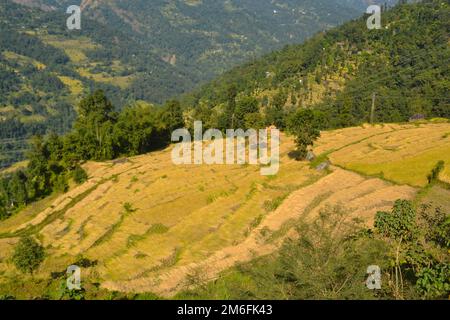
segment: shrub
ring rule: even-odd
[[[450,266],[447,264],[440,264],[432,268],[425,268],[421,270],[418,274],[418,279],[416,285],[419,292],[426,298],[446,298],[450,290]]]
[[[377,212],[375,219],[375,227],[379,233],[389,238],[398,239],[409,240],[416,236],[416,212],[411,202],[406,200],[397,200],[394,205],[392,212]]]
[[[78,166],[74,169],[73,174],[73,178],[75,182],[75,183],[80,184],[86,181],[88,178],[87,172],[80,166]]]
[[[19,243],[16,246],[12,258],[12,260],[17,269],[24,273],[28,273],[32,274],[39,266],[43,262],[45,254],[44,248],[35,240],[32,238],[27,236],[20,239]]]

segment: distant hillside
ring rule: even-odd
[[[236,113],[235,104],[245,97],[252,96],[259,102],[261,116],[270,124],[300,107],[313,107],[322,111],[326,118],[325,126],[342,127],[370,121],[373,93],[375,97],[374,122],[406,121],[413,115],[420,114],[426,117],[450,117],[449,70],[450,50],[449,46],[450,10],[448,1],[427,1],[422,4],[400,5],[382,14],[382,30],[367,30],[365,17],[316,36],[301,45],[291,45],[232,70],[194,93],[184,97],[184,104],[192,107],[194,117],[214,126],[229,125]],[[283,126],[283,122],[276,125]]]
[[[150,52],[148,48],[119,31],[85,18],[82,31],[67,31],[65,19],[67,15],[51,11],[47,12],[17,5],[8,1],[2,0],[0,4],[0,81],[0,166],[7,165],[21,158],[26,148],[26,138],[33,134],[44,134],[52,130],[59,133],[66,132],[71,126],[76,114],[74,107],[83,96],[95,89],[103,89],[117,106],[123,106],[128,101],[140,96],[152,97],[157,101],[186,90],[193,86],[192,78],[188,77],[188,72],[171,65]],[[141,88],[140,76],[146,76],[145,87]]]
[[[81,2],[84,14],[106,25],[113,25],[130,36],[135,37],[147,44],[152,53],[178,66],[186,66],[191,73],[192,78],[206,80],[217,74],[227,71],[230,67],[254,57],[280,47],[288,43],[299,43],[319,30],[329,28],[361,14],[360,8],[353,4],[346,5],[337,0],[235,0],[223,1],[219,0],[197,1],[178,0],[174,1],[154,0],[150,3],[146,0],[122,1],[86,0]],[[61,12],[69,5],[74,4],[69,0],[31,0],[22,2]]]
[[[51,130],[61,133],[69,129],[76,114],[74,107],[81,97],[94,89],[103,89],[116,106],[121,107],[133,100],[144,100],[158,104],[170,97],[186,92],[236,64],[286,44],[301,41],[318,30],[327,29],[361,13],[357,10],[350,9],[333,0],[307,1],[254,1],[172,1],[170,5],[165,1],[128,1],[83,1],[82,30],[69,32],[66,28],[66,8],[73,2],[62,0],[20,0],[12,1],[0,0],[0,78],[2,82],[0,89],[0,152],[0,166],[6,166],[22,158],[27,148],[27,138],[34,134],[43,134]]]

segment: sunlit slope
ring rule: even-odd
[[[310,169],[305,164],[289,159],[287,153],[294,148],[286,139],[282,146],[282,167],[276,179],[260,176],[260,166],[176,166],[172,164],[169,150],[133,158],[124,163],[91,163],[87,165],[91,178],[84,184],[55,199],[39,212],[24,212],[0,224],[0,232],[4,238],[9,236],[11,245],[16,241],[15,237],[25,234],[37,234],[48,248],[49,256],[42,269],[49,272],[60,265],[60,257],[82,254],[93,260],[99,260],[99,273],[107,279],[134,277],[149,269],[166,267],[184,261],[194,261],[203,258],[220,248],[243,240],[255,224],[277,203],[292,191],[317,179],[323,174]],[[127,202],[130,206],[129,213],[124,209]]]
[[[153,292],[165,296],[171,296],[184,287],[191,273],[201,273],[206,281],[231,266],[277,250],[282,240],[292,233],[292,228],[299,221],[312,218],[324,207],[339,205],[345,207],[349,216],[361,218],[371,225],[375,213],[380,210],[388,210],[397,198],[413,199],[419,189],[414,187],[426,184],[426,176],[439,159],[448,162],[450,123],[426,123],[398,125],[366,126],[323,132],[314,151],[318,155],[327,155],[333,164],[329,171],[318,171],[305,162],[297,162],[288,155],[295,147],[290,138],[282,136],[280,172],[274,177],[260,176],[260,167],[251,165],[175,166],[171,160],[171,147],[165,150],[127,159],[104,163],[87,163],[90,180],[62,195],[55,195],[31,206],[9,219],[0,223],[0,282],[18,273],[8,260],[19,235],[33,234],[46,246],[47,258],[34,277],[47,279],[51,272],[61,272],[82,256],[98,263],[89,269],[90,281],[98,282],[106,289],[128,292]],[[440,179],[449,179],[447,166]],[[378,178],[381,165],[385,179]]]
[[[333,164],[368,175],[375,175],[400,184],[408,184],[414,186],[423,186],[427,184],[427,176],[441,159],[447,164],[439,179],[450,183],[450,124],[446,121],[441,123],[419,123],[398,125],[394,124],[378,125],[374,127],[364,126],[323,133],[320,141],[315,149],[318,154],[327,154]]]

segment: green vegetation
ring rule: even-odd
[[[301,45],[291,45],[227,72],[222,76],[192,93],[184,96],[182,103],[195,111],[196,119],[220,128],[230,124],[237,100],[252,97],[258,101],[259,111],[266,125],[276,124],[280,128],[284,127],[285,119],[300,108],[310,107],[322,112],[321,128],[337,128],[354,126],[371,121],[372,96],[375,92],[375,107],[373,121],[378,122],[405,122],[417,114],[427,118],[441,117],[449,119],[448,66],[450,51],[448,44],[449,12],[450,8],[447,2],[434,0],[420,3],[397,6],[383,13],[383,29],[367,31],[366,16],[347,23],[338,28],[316,35]]]
[[[303,159],[306,157],[308,148],[309,146],[313,146],[315,140],[320,137],[320,131],[321,123],[320,116],[308,109],[304,110],[300,110],[290,116],[288,120],[288,131],[295,136],[295,141],[297,148],[297,159]]]
[[[440,210],[434,211],[427,205],[423,206],[417,211],[409,201],[400,200],[395,203],[392,213],[378,212],[374,229],[366,229],[356,220],[349,220],[344,208],[334,207],[322,211],[317,219],[310,223],[302,222],[297,227],[298,238],[286,241],[281,249],[277,254],[235,267],[223,274],[219,279],[179,293],[176,297],[182,299],[418,299],[438,299],[447,298],[450,291],[450,274],[448,253],[450,237],[450,215]],[[365,273],[369,265],[379,265],[382,271],[382,290],[368,290],[363,281],[369,276]]]
[[[435,182],[439,178],[439,174],[443,171],[445,163],[443,160],[439,161],[428,176],[428,182],[431,183]]]
[[[24,273],[28,273],[32,274],[39,266],[43,262],[45,253],[44,254],[44,249],[37,241],[30,237],[23,237],[16,246],[12,258],[12,260],[17,269]]]
[[[88,179],[88,176],[85,170],[80,166],[76,166],[74,170],[73,171],[73,181],[74,179],[75,183],[80,184],[84,182]]]

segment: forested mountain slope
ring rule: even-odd
[[[429,117],[450,117],[449,72],[450,51],[449,47],[450,9],[448,1],[426,1],[421,4],[400,5],[382,14],[382,30],[368,30],[365,17],[324,33],[320,33],[304,44],[287,46],[283,49],[230,71],[196,92],[185,97],[184,103],[193,107],[193,119],[201,118],[212,126],[229,126],[233,121],[233,117],[239,118],[240,101],[248,101],[249,96],[253,97],[259,105],[259,116],[265,118],[266,124],[274,123],[283,128],[282,118],[298,108],[312,106],[322,111],[326,118],[326,126],[339,127],[353,125],[370,120],[372,99],[375,93],[374,122],[406,121],[417,113]]]
[[[156,75],[146,80],[145,95],[152,96],[157,101],[191,87],[193,83],[187,72],[162,60],[138,42],[117,30],[84,18],[82,30],[67,31],[66,22],[67,15],[63,14],[32,9],[2,0],[0,4],[0,43],[1,47],[0,62],[0,115],[1,165],[7,165],[19,158],[27,148],[25,140],[34,134],[44,134],[52,130],[58,133],[66,132],[71,126],[76,114],[75,106],[84,95],[96,89],[103,89],[116,106],[121,106],[141,95],[133,84],[141,75]]]
[[[319,30],[324,30],[360,15],[362,9],[354,4],[343,4],[338,0],[234,0],[222,1],[218,0],[198,1],[174,0],[176,1],[153,0],[150,6],[147,0],[124,1],[120,0],[109,1],[99,0],[91,1],[82,1],[83,14],[93,18],[106,25],[112,25],[146,43],[151,51],[167,61],[180,66],[186,66],[194,76],[199,76],[204,80],[224,71],[240,62],[290,43],[299,43]],[[66,0],[42,0],[38,1],[20,1],[59,11],[63,10],[73,2]]]

